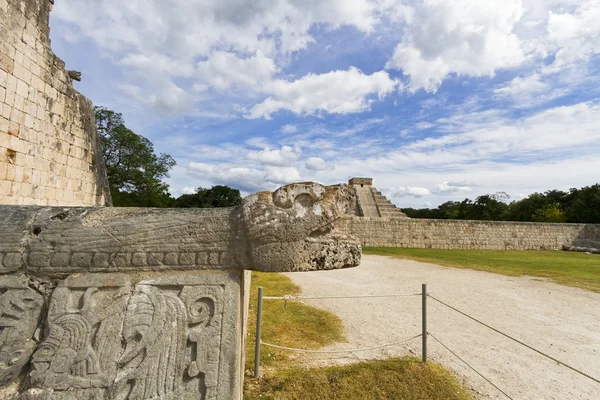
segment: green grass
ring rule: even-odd
[[[252,276],[249,322],[249,333],[246,351],[246,374],[244,386],[244,399],[311,400],[368,400],[375,399],[470,400],[470,396],[449,372],[434,363],[422,364],[418,359],[406,357],[379,361],[366,362],[345,366],[321,368],[302,368],[297,354],[263,346],[261,353],[261,378],[253,379],[257,290],[259,286],[264,287],[264,296],[282,296],[286,294],[300,295],[300,288],[292,283],[290,279],[280,274],[254,272]],[[282,300],[263,300],[263,318],[262,341],[274,344],[305,349],[315,349],[344,340],[341,320],[335,314],[290,300],[286,309]]]
[[[248,385],[244,398],[248,400],[260,399],[269,400],[325,400],[329,399],[352,400],[398,399],[407,400],[467,400],[472,398],[450,373],[433,363],[421,364],[417,358],[394,358],[389,360],[363,362],[346,366],[305,369],[297,368],[286,370],[277,375],[253,381]]]
[[[344,340],[342,322],[336,315],[324,310],[318,309],[296,301],[287,301],[287,308],[284,308],[284,302],[280,300],[263,300],[263,309],[262,341],[283,346],[307,349],[315,349]],[[263,286],[264,296],[300,295],[300,288],[292,283],[290,279],[281,274],[252,272],[248,330],[249,334],[246,350],[246,370],[254,370],[254,364],[257,292],[258,287]],[[296,354],[286,351],[264,347],[261,350],[261,367],[288,365],[293,364]]]
[[[417,249],[368,247],[363,249],[363,254],[370,254],[409,259],[439,264],[445,266],[478,270],[513,276],[527,275],[537,277],[542,277],[559,284],[576,287],[600,293],[600,256],[574,252],[554,251],[508,251],[474,250]]]

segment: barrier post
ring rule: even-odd
[[[261,340],[262,317],[263,287],[259,287],[258,290],[257,315],[256,330],[255,358],[255,363],[254,378],[259,378],[260,374],[260,362]]]
[[[427,362],[427,285],[422,283],[422,362],[425,363]]]

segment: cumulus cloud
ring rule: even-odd
[[[275,80],[266,87],[265,92],[271,94],[267,99],[251,108],[249,118],[269,117],[274,113],[281,110],[288,110],[298,114],[312,114],[321,111],[333,114],[348,114],[368,110],[374,96],[381,99],[393,91],[398,86],[398,81],[391,79],[387,72],[381,71],[368,75],[356,68],[352,67],[348,70],[338,70],[323,74],[309,74],[295,81]]]
[[[222,92],[237,88],[258,92],[287,61],[290,54],[306,48],[314,39],[311,34],[311,28],[319,23],[333,29],[348,25],[364,33],[372,32],[379,20],[375,2],[368,0],[176,0],[106,0],[99,6],[97,0],[62,0],[55,5],[52,17],[64,24],[63,32],[66,39],[93,40],[110,60],[136,77],[145,102],[156,111],[165,107],[168,112],[189,113],[189,96],[211,90]]]
[[[251,151],[246,155],[246,159],[260,162],[261,164],[273,166],[286,166],[292,164],[300,158],[301,150],[298,146],[293,147],[289,146],[283,146],[279,149],[272,149],[266,148],[261,151]]]
[[[436,190],[439,192],[468,192],[473,190],[473,187],[478,186],[473,183],[468,181],[452,182],[454,181],[447,181],[440,184],[436,185]]]
[[[600,25],[598,22],[600,18],[600,5],[597,1],[591,0],[586,0],[579,2],[575,10],[570,12],[549,10],[548,23],[548,38],[557,51],[553,65],[557,66],[561,66],[580,59],[586,60],[595,54],[600,53]]]
[[[232,53],[221,51],[216,51],[209,55],[208,60],[198,63],[197,68],[197,73],[202,82],[220,91],[228,90],[234,86],[240,86],[257,90],[265,82],[269,81],[277,69],[273,60],[265,56],[261,50],[257,50],[255,54],[249,58],[243,59]]]
[[[413,18],[407,22],[402,40],[397,46],[392,57],[388,62],[387,67],[401,70],[410,77],[410,90],[414,92],[421,89],[434,93],[449,74],[476,76],[493,76],[497,69],[515,67],[524,62],[525,56],[519,39],[513,30],[523,14],[523,4],[521,0],[508,0],[500,3],[486,0],[477,1],[467,0],[442,0],[436,1],[424,2],[416,6]]]
[[[406,188],[401,186],[396,189],[391,189],[390,197],[395,198],[400,198],[409,196],[416,197],[421,197],[431,195],[431,191],[426,188],[420,187],[408,187]]]
[[[184,194],[192,194],[196,193],[196,189],[194,188],[189,187],[185,187],[180,191]]]
[[[316,157],[312,157],[308,159],[307,158],[305,165],[307,169],[314,171],[318,171],[331,170],[336,168],[333,164],[329,164],[325,162],[322,158]]]
[[[281,128],[282,133],[287,134],[293,134],[297,132],[297,125],[287,124]]]
[[[242,167],[232,164],[213,164],[192,162],[187,167],[188,171],[194,175],[198,175],[214,184],[222,184],[237,188],[247,192],[253,192],[265,190],[272,190],[281,185],[290,183],[301,180],[299,172],[294,167],[276,167],[268,166],[263,169],[256,168]]]

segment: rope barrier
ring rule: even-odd
[[[468,318],[488,328],[505,337],[514,341],[523,346],[573,371],[595,382],[600,384],[600,380],[589,375],[543,352],[534,348],[531,346],[489,325],[459,310],[454,307],[449,305],[438,299],[433,296],[429,295],[429,297],[443,305]]]
[[[501,389],[473,367],[462,358],[443,343],[436,337],[431,333],[429,331],[428,334],[430,336],[452,354],[461,361],[482,378],[490,384],[509,399],[514,400],[513,398]]]
[[[421,334],[412,337],[401,341],[373,347],[357,349],[345,350],[333,350],[329,351],[325,350],[312,350],[300,349],[269,344],[262,341],[260,343],[265,346],[279,349],[298,352],[305,353],[321,354],[340,353],[350,353],[366,351],[387,347],[398,345],[412,340],[422,336]]]
[[[369,295],[347,296],[313,296],[315,297],[307,296],[293,296],[289,295],[281,296],[264,296],[262,300],[301,300],[324,299],[341,299],[364,298],[375,298],[398,297],[404,297],[421,296],[421,293],[414,294],[401,294],[379,295]]]

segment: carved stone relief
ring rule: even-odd
[[[0,387],[9,384],[18,377],[28,362],[37,345],[35,336],[44,304],[43,296],[27,286],[21,277],[13,276],[0,278]]]
[[[73,276],[61,282],[52,294],[44,339],[32,357],[32,367],[29,375],[31,387],[44,390],[30,390],[30,395],[37,394],[33,398],[44,398],[47,394],[52,393],[52,399],[96,399],[105,398],[108,389],[116,377],[117,371],[116,361],[121,351],[120,333],[131,288],[128,278],[123,275],[103,274]]]
[[[19,400],[93,400],[194,399],[213,400],[233,397],[233,386],[226,382],[235,381],[235,372],[239,366],[235,356],[240,340],[239,322],[240,271],[192,275],[167,275],[133,285],[125,274],[77,274],[60,282],[51,296],[43,339],[33,354],[34,344],[10,376],[17,376],[31,355],[31,366],[28,376],[28,390],[19,396]],[[22,337],[26,326],[30,337],[37,326],[43,297],[29,288],[12,289],[23,293],[10,295],[10,304],[18,304],[22,314],[34,306],[38,309],[35,322],[19,324]],[[2,324],[9,312],[3,306]],[[14,348],[24,348],[22,339]],[[232,348],[222,352],[223,345]]]
[[[185,280],[169,281],[161,280],[142,282],[137,285],[128,305],[123,330],[125,349],[119,360],[119,371],[116,383],[116,399],[129,399],[133,400],[154,398],[167,399],[217,399],[218,386],[224,289],[223,285],[194,284]]]

